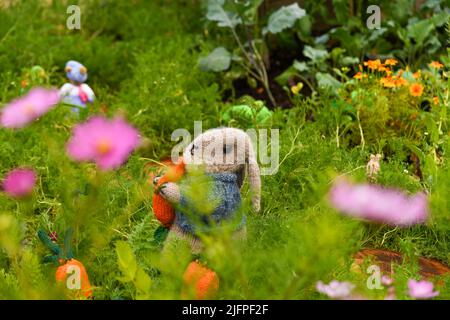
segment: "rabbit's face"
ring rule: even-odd
[[[238,172],[244,168],[248,154],[248,149],[252,147],[249,143],[249,139],[246,133],[241,130],[233,128],[218,128],[209,130],[200,135],[186,147],[183,156],[184,161],[188,168],[190,165],[203,166],[206,172],[212,173],[223,172]]]
[[[232,128],[217,128],[209,130],[195,138],[186,148],[183,154],[183,160],[186,165],[186,171],[189,171],[190,167],[195,166],[202,166],[207,173],[236,173],[242,180],[247,170],[249,183],[252,193],[252,203],[255,210],[259,212],[260,206],[260,200],[261,184],[259,167],[256,159],[256,155],[249,135],[240,129]]]

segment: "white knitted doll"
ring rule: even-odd
[[[186,167],[186,176],[180,183],[168,182],[163,184],[159,190],[160,195],[176,206],[176,217],[169,233],[168,240],[175,237],[188,240],[194,253],[201,252],[202,244],[197,234],[219,225],[223,222],[234,220],[241,205],[240,189],[247,172],[252,199],[252,205],[255,211],[260,211],[260,197],[261,187],[260,172],[250,137],[244,131],[234,128],[215,128],[207,131],[200,135],[184,149],[183,157]],[[198,195],[199,198],[208,199],[208,203],[212,205],[211,212],[206,216],[195,205],[196,201],[183,186],[191,182],[196,183],[195,178],[189,179],[190,173],[200,169],[209,180],[203,184],[206,186],[205,195]],[[246,231],[246,218],[244,214],[238,222],[235,229],[235,235],[245,237]]]

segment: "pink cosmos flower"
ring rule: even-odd
[[[342,180],[335,183],[330,192],[330,200],[332,205],[338,210],[350,216],[388,224],[394,226],[399,226],[403,227],[426,222],[428,215],[428,199],[424,193],[417,193],[416,195],[409,197],[403,193],[397,190],[384,188],[379,186],[364,184],[356,185],[352,185]]]
[[[385,286],[391,286],[393,283],[394,282],[393,279],[388,276],[384,275],[383,275],[381,279],[381,283]]]
[[[20,198],[29,195],[32,191],[36,182],[37,177],[35,172],[30,169],[19,168],[11,171],[7,174],[3,182],[2,186],[4,191],[10,196],[16,198]]]
[[[439,295],[439,292],[435,291],[433,291],[433,283],[424,280],[420,281],[417,281],[411,278],[408,282],[409,295],[414,298],[419,299],[429,299],[435,297]]]
[[[332,280],[328,285],[325,284],[321,281],[317,282],[316,286],[316,290],[321,293],[326,295],[331,298],[336,299],[344,299],[351,298],[351,294],[355,286],[352,284],[348,282],[341,282],[336,280]]]
[[[25,126],[43,115],[59,102],[60,97],[59,96],[58,90],[37,87],[32,89],[25,95],[14,100],[4,107],[0,115],[0,122],[3,127],[8,128],[21,128]]]
[[[79,124],[74,128],[72,136],[67,145],[67,151],[70,157],[77,161],[93,161],[103,170],[107,170],[114,169],[122,165],[128,158],[131,152],[137,147],[140,142],[139,132],[133,127],[121,118],[117,118],[110,120],[100,116],[92,118],[81,124]]]
[[[387,291],[387,295],[385,296],[384,300],[395,300],[397,299],[395,289],[394,287],[389,287]]]

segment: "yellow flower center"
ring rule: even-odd
[[[23,109],[23,112],[28,115],[32,116],[36,113],[35,112],[33,105],[29,104],[27,105],[25,105]]]
[[[96,148],[97,152],[101,155],[105,155],[109,153],[111,151],[112,147],[112,145],[109,140],[105,139],[102,139],[97,143]]]

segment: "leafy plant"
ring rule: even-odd
[[[260,82],[266,91],[273,106],[278,105],[271,91],[267,69],[267,60],[265,38],[267,34],[277,34],[285,30],[293,27],[297,21],[305,16],[305,10],[302,9],[295,3],[289,6],[283,7],[270,15],[267,25],[261,29],[259,24],[258,9],[262,2],[261,0],[255,0],[249,1],[241,5],[232,1],[224,0],[207,0],[207,8],[206,19],[215,23],[220,28],[228,28],[238,48],[231,53],[223,47],[219,47],[215,49],[206,57],[199,59],[200,66],[203,70],[218,72],[227,70],[230,66],[231,62],[235,62],[241,66],[247,76]],[[237,30],[239,26],[242,30]]]
[[[131,248],[126,242],[122,241],[118,241],[116,244],[117,262],[123,276],[119,280],[125,283],[130,282],[135,286],[136,290],[136,299],[149,299],[151,296],[151,289],[152,283],[151,279],[142,268],[138,264]]]

